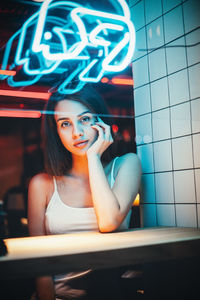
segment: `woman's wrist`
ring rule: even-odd
[[[87,153],[87,156],[88,162],[91,161],[95,161],[96,159],[96,161],[100,160],[101,157],[100,154],[96,153]]]

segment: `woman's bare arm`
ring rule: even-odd
[[[94,206],[97,217],[100,232],[109,232],[114,231],[120,226],[127,214],[130,209],[133,202],[138,192],[140,183],[141,175],[141,166],[140,161],[137,155],[133,153],[129,153],[119,158],[119,165],[117,174],[115,179],[115,183],[112,189],[111,188],[106,177],[99,155],[93,153],[88,156],[89,177],[92,196]]]
[[[47,201],[46,190],[47,190],[48,178],[46,174],[38,174],[32,178],[29,184],[28,193],[28,224],[29,234],[32,236],[39,236],[44,235],[46,234],[45,229],[45,214]]]
[[[37,296],[39,300],[55,300],[55,293],[53,280],[51,276],[44,276],[36,278],[36,284]]]
[[[28,196],[28,220],[29,236],[40,236],[46,234],[45,229],[45,215],[47,200],[46,192],[49,185],[50,180],[47,174],[39,174],[32,178],[29,185]],[[55,294],[53,280],[51,276],[44,276],[36,278],[36,285],[37,295],[39,300],[55,300]]]
[[[133,153],[129,153],[119,158],[120,163],[113,188],[110,187],[101,162],[101,156],[108,147],[114,142],[111,133],[111,127],[99,118],[92,127],[99,133],[97,139],[88,150],[87,153],[89,173],[89,179],[93,202],[100,231],[103,232],[109,232],[114,231],[119,228],[124,219],[127,215],[134,200],[138,192],[141,175],[141,166],[140,161],[137,155]]]

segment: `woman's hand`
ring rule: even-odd
[[[93,125],[90,126],[96,130],[97,130],[98,134],[97,140],[96,140],[88,150],[87,152],[87,156],[89,156],[95,154],[99,156],[100,157],[109,146],[113,143],[113,139],[111,134],[111,130],[110,126],[105,123],[98,117],[98,121]]]

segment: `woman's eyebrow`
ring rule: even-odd
[[[57,119],[56,123],[57,122],[64,120],[68,120],[70,118],[66,117],[64,117]]]
[[[67,120],[71,118],[68,117],[61,117],[63,118],[58,118],[56,122],[62,121],[63,120]],[[77,116],[79,117],[87,113],[91,113],[91,111],[87,110],[89,111],[85,111],[81,113],[78,115]]]
[[[89,111],[85,111],[79,114],[78,116],[79,118],[82,114],[83,115],[87,113],[91,113],[91,111],[87,110]]]

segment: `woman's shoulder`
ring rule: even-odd
[[[138,170],[139,173],[141,173],[141,165],[140,160],[137,154],[130,152],[120,156],[116,156],[108,163],[104,169],[106,174],[111,174],[109,173],[114,172],[114,177],[115,179],[120,169],[126,169],[127,172],[129,169],[133,171]]]
[[[50,187],[48,186],[52,185],[52,176],[48,175],[50,174],[44,173],[40,173],[35,175],[31,178],[29,185],[29,187],[34,187],[39,189],[41,188]]]
[[[127,174],[135,173],[135,172],[139,174],[140,172],[141,174],[141,163],[139,158],[137,154],[135,153],[130,152],[118,157],[116,161],[115,173],[116,175],[119,171],[120,170],[125,170],[123,171],[128,173]]]
[[[123,155],[118,157],[117,159],[118,165],[129,164],[133,165],[134,164],[139,164],[140,166],[140,160],[137,154],[135,153],[130,152],[128,153],[127,153]]]

